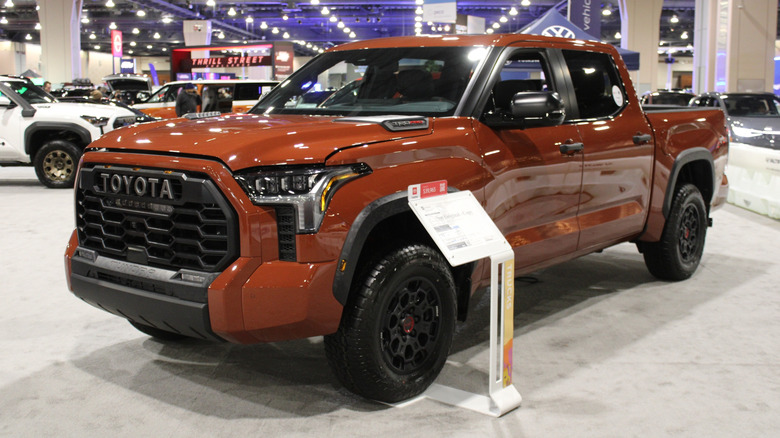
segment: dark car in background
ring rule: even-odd
[[[780,99],[772,93],[726,93],[710,92],[698,96],[690,102],[690,106],[699,107],[711,107],[720,108],[726,113],[731,141],[754,146],[776,149],[780,149]]]
[[[659,91],[644,94],[641,98],[641,104],[662,105],[688,106],[690,100],[696,96],[695,94],[681,90],[657,90]]]

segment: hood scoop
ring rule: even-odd
[[[429,128],[429,121],[428,117],[418,116],[388,115],[382,116],[372,116],[350,117],[346,117],[334,119],[334,122],[356,123],[361,124],[367,123],[380,125],[391,132],[418,130],[424,130]]]

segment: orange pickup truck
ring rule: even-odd
[[[612,46],[591,42],[515,34],[505,35],[389,38],[345,44],[315,57],[267,95],[247,114],[219,115],[205,114],[121,128],[96,140],[83,157],[76,186],[76,226],[65,252],[68,286],[81,300],[122,317],[146,334],[165,340],[192,337],[250,344],[324,335],[327,358],[339,380],[349,389],[370,399],[399,401],[423,392],[440,372],[450,349],[456,321],[465,319],[470,298],[489,284],[489,263],[479,262],[451,268],[409,209],[406,192],[410,184],[447,179],[451,190],[470,190],[514,247],[518,276],[626,241],[635,242],[651,273],[664,281],[690,278],[700,262],[712,209],[724,202],[728,186],[724,171],[728,153],[728,135],[722,111],[693,109],[644,113],[622,60]]]

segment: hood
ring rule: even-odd
[[[48,110],[55,111],[60,114],[66,114],[76,117],[84,115],[98,117],[113,117],[134,116],[133,112],[127,109],[116,106],[88,103],[55,102],[55,103],[32,104],[37,110]]]
[[[375,120],[332,117],[292,115],[278,116],[266,116],[246,114],[224,116],[191,120],[181,118],[136,125],[105,135],[93,143],[94,147],[115,150],[147,151],[212,157],[216,157],[235,171],[258,166],[324,163],[329,155],[342,148],[430,134],[433,128],[427,124],[419,129],[399,131],[390,131]]]
[[[780,149],[780,117],[776,116],[763,116],[759,117],[729,117],[730,131],[732,137],[732,141],[750,145],[775,149]]]

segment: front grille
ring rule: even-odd
[[[293,207],[276,207],[278,240],[279,244],[279,259],[283,261],[296,261],[296,241],[295,212]]]
[[[76,200],[76,219],[80,245],[108,257],[133,263],[176,270],[184,268],[208,272],[221,271],[238,257],[238,231],[236,214],[209,178],[200,174],[103,166],[97,166],[81,170]]]

